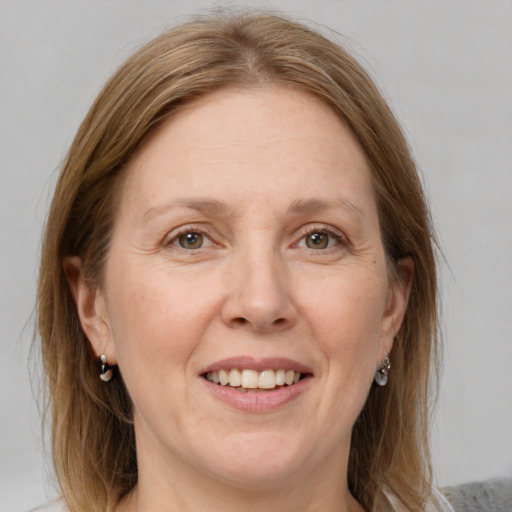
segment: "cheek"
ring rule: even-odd
[[[122,371],[127,370],[136,364],[150,365],[156,372],[159,366],[158,361],[166,360],[175,366],[185,361],[197,345],[205,328],[214,312],[215,294],[203,292],[208,283],[203,281],[199,286],[197,277],[187,276],[177,278],[176,273],[156,269],[125,266],[112,275],[110,286],[112,294],[109,298],[110,307],[108,311],[118,362]]]
[[[314,286],[304,285],[303,295],[305,299],[304,316],[308,317],[308,323],[315,331],[315,337],[321,345],[327,345],[330,350],[339,351],[358,351],[372,345],[379,338],[385,306],[386,296],[386,285],[379,277],[358,275],[346,272]]]
[[[375,369],[375,362],[378,356],[381,322],[385,306],[385,294],[386,288],[381,279],[370,274],[346,271],[334,274],[320,286],[304,285],[303,291],[309,299],[302,311],[322,356],[324,364],[318,365],[322,372],[317,375],[322,392],[322,399],[316,405],[315,416],[327,419],[319,425],[318,437],[326,454],[332,449],[328,442],[334,434],[342,439],[350,432],[366,401],[372,382]]]
[[[341,418],[340,429],[348,428],[344,421],[351,422],[355,420],[364,404],[372,382],[380,345],[382,320],[385,309],[387,289],[387,279],[380,278],[380,273],[354,272],[336,273],[320,287],[309,287],[308,294],[310,298],[307,310],[307,320],[315,339],[326,363],[323,367],[322,378],[325,384],[324,405],[320,404],[320,408],[326,407],[330,404],[331,410],[324,412],[336,422]]]

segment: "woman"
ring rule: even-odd
[[[163,34],[133,55],[105,86],[81,126],[64,165],[49,214],[42,256],[39,289],[39,324],[52,413],[53,462],[66,508],[70,510],[320,510],[324,511],[451,510],[432,487],[428,443],[428,392],[436,355],[436,273],[428,211],[412,158],[397,122],[367,74],[345,50],[302,25],[271,15],[236,15],[199,19]]]

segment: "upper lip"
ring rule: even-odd
[[[217,361],[203,368],[199,373],[202,374],[209,372],[218,371],[225,369],[250,369],[258,371],[262,371],[272,369],[276,369],[293,370],[304,374],[312,372],[311,368],[292,359],[279,357],[266,357],[236,356]]]

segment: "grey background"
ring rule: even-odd
[[[382,1],[280,1],[268,2],[241,2],[237,5],[267,5],[326,25],[353,39],[348,44],[381,85],[404,126],[424,175],[447,262],[442,262],[444,312],[445,364],[433,441],[437,481],[441,485],[512,474],[512,2],[504,0]],[[53,495],[44,471],[39,414],[30,386],[30,367],[27,362],[33,327],[30,321],[34,300],[40,234],[55,174],[80,121],[105,79],[131,51],[163,28],[214,2],[199,1],[0,0],[0,346],[0,511],[23,511]]]

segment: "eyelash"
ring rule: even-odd
[[[315,234],[326,235],[335,241],[335,244],[325,248],[315,249],[306,246],[305,248],[315,251],[323,251],[332,249],[337,245],[347,245],[348,242],[344,235],[327,225],[312,225],[301,229],[299,240],[294,245],[299,246],[304,240],[304,245],[307,237]],[[180,237],[190,234],[196,234],[208,239],[210,243],[206,247],[216,245],[208,231],[203,228],[195,228],[185,226],[176,233],[175,233],[164,241],[164,245],[168,247],[172,246],[185,251],[197,251],[205,248],[204,244],[195,249],[191,248],[188,249],[179,245],[179,241]]]
[[[330,247],[319,249],[315,249],[308,247],[305,248],[312,250],[326,250],[333,249],[337,245],[347,245],[347,241],[344,235],[339,232],[331,227],[327,225],[315,225],[311,226],[308,226],[302,229],[299,244],[304,241],[307,237],[317,233],[322,235],[326,235],[335,241],[336,243]]]
[[[185,226],[176,233],[172,233],[172,237],[168,237],[164,242],[165,247],[173,246],[179,249],[187,251],[191,251],[198,250],[204,248],[202,245],[200,248],[194,249],[187,249],[179,245],[179,239],[183,236],[189,234],[196,234],[208,239],[211,243],[207,245],[217,245],[213,242],[212,238],[204,228],[200,228],[196,229],[192,227]]]

